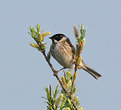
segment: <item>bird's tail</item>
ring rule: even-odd
[[[88,66],[82,61],[82,64],[80,65],[80,69],[84,69],[86,71],[96,79],[100,79],[98,78],[102,76],[97,72]]]

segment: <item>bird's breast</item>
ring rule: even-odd
[[[73,55],[71,47],[68,45],[64,45],[61,43],[54,43],[56,44],[52,44],[50,48],[50,51],[52,55],[57,61],[57,62],[63,66],[63,67],[68,68],[72,68],[73,64]]]

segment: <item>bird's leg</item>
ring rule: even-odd
[[[64,67],[59,70],[57,71],[59,72],[64,69],[67,69]]]
[[[54,71],[54,76],[56,76],[58,72],[59,72],[64,69],[67,69],[64,67],[59,70],[54,70],[53,73]]]
[[[55,75],[56,74],[62,70],[67,68],[64,67],[59,70],[55,70],[53,71],[54,73],[54,77]]]

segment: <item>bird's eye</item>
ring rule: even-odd
[[[58,41],[62,39],[62,37],[60,36],[56,36],[56,39],[54,39]]]

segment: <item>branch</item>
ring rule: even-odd
[[[75,69],[74,76],[72,80],[71,95],[72,95],[73,91],[73,89],[75,81],[77,74],[78,65],[77,64],[78,59],[77,52],[78,50],[76,45],[76,50],[77,50],[75,54],[75,61],[76,59],[75,65]],[[79,35],[78,28],[75,26],[73,26],[74,30],[74,34],[77,40],[79,40]]]
[[[82,51],[85,41],[83,38],[84,38],[86,30],[85,30],[83,25],[81,25],[81,29],[80,30],[81,34],[80,38],[79,35],[78,28],[75,26],[73,26],[74,30],[74,33],[77,40],[76,47],[75,60],[75,69],[74,76],[72,81],[71,94],[71,96],[73,92],[73,88],[77,74],[78,67],[81,61],[82,61],[82,57],[80,55]]]
[[[78,110],[78,108],[74,100],[71,95],[71,93],[70,95],[66,88],[64,84],[62,82],[58,75],[58,71],[55,70],[50,62],[49,60],[48,62],[48,59],[45,53],[46,52],[42,52],[46,60],[54,74],[53,74],[57,79],[63,89],[64,90],[71,101],[75,109],[76,110]]]
[[[56,77],[62,88],[65,92],[67,96],[71,101],[71,104],[72,102],[74,108],[76,109],[74,110],[78,110],[77,104],[76,103],[74,99],[73,100],[73,96],[72,93],[73,95],[73,90],[75,79],[76,79],[78,66],[80,63],[79,59],[81,58],[80,55],[81,52],[84,44],[84,40],[83,38],[85,35],[85,31],[83,25],[81,25],[81,37],[79,37],[78,30],[76,26],[74,26],[74,33],[77,40],[76,50],[75,59],[75,69],[74,76],[72,80],[72,82],[71,93],[69,93],[66,87],[59,77],[58,74],[58,73],[60,70],[59,71],[55,70],[53,66],[50,62],[49,57],[48,59],[48,55],[46,56],[45,52],[45,48],[46,44],[42,41],[44,41],[44,37],[50,35],[50,32],[48,32],[41,34],[40,31],[40,25],[37,25],[37,31],[33,30],[35,29],[30,26],[30,31],[29,33],[33,38],[36,42],[38,44],[30,43],[31,46],[38,49],[43,55],[49,66],[53,72],[53,75]],[[51,90],[51,87],[50,88]]]

